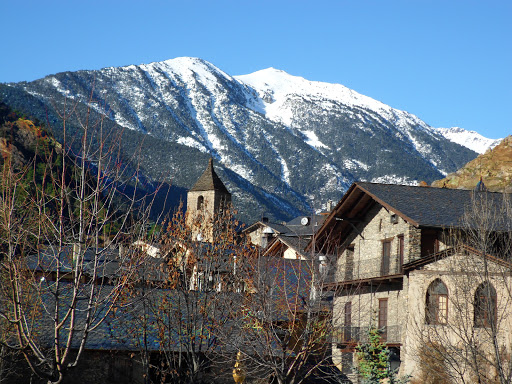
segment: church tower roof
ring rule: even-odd
[[[208,191],[213,190],[218,191],[229,194],[229,192],[221,180],[216,173],[214,169],[213,162],[213,158],[210,158],[208,165],[206,169],[203,173],[198,180],[190,190],[191,191]]]

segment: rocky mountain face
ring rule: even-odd
[[[192,186],[206,166],[208,157],[213,155],[218,173],[233,194],[233,201],[246,221],[252,221],[264,215],[283,220],[321,209],[328,200],[338,200],[353,181],[360,180],[377,182],[414,183],[420,180],[431,182],[457,169],[475,157],[476,153],[447,139],[416,116],[393,108],[338,84],[314,82],[271,68],[248,75],[232,77],[204,60],[192,58],[179,58],[145,65],[61,73],[31,82],[0,85],[0,98],[8,104],[48,122],[57,138],[63,134],[62,118],[64,109],[68,111],[67,131],[80,135],[81,125],[89,114],[102,124],[102,131],[117,132],[123,135],[122,150],[127,160],[134,155],[146,178],[146,185],[151,186],[164,179],[173,185],[176,193],[182,193]]]
[[[469,162],[460,169],[453,173],[451,173],[441,180],[435,181],[432,185],[438,187],[442,187],[468,189],[473,189],[481,178],[487,188],[491,191],[499,191],[512,192],[512,136],[508,136],[493,148]]]

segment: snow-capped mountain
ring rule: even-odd
[[[480,154],[484,153],[488,150],[493,148],[500,143],[504,139],[492,139],[486,138],[478,133],[474,131],[470,131],[459,127],[454,127],[450,128],[436,128],[440,133],[449,140],[456,143],[466,147]]]
[[[213,156],[224,180],[234,195],[233,200],[245,217],[253,219],[264,213],[283,219],[321,208],[327,200],[338,200],[351,183],[356,180],[415,183],[419,180],[433,181],[458,168],[476,156],[474,152],[452,142],[414,115],[393,108],[341,85],[310,81],[272,68],[246,75],[233,77],[207,62],[196,58],[179,58],[161,62],[92,71],[64,72],[31,82],[16,83],[0,89],[0,93],[18,109],[28,108],[44,121],[47,111],[62,109],[65,98],[71,99],[83,109],[88,105],[98,112],[104,107],[111,129],[124,129],[124,147],[128,156],[136,147],[135,143],[142,143],[141,167],[147,176],[157,180],[164,174],[172,176],[173,185],[189,189],[205,167],[207,155]],[[95,102],[89,103],[91,93]]]

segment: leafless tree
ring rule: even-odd
[[[260,255],[253,261],[251,286],[237,317],[240,322],[239,336],[228,340],[233,349],[239,351],[238,360],[240,365],[244,367],[248,378],[258,378],[282,384],[297,384],[307,382],[320,382],[339,379],[342,374],[332,364],[330,343],[332,332],[331,308],[322,298],[321,288],[327,277],[326,265],[323,260],[319,261],[317,255],[302,259],[286,259],[282,257]]]
[[[460,228],[451,232],[453,247],[444,258],[436,263],[443,272],[429,287],[425,305],[425,317],[416,320],[417,349],[422,382],[432,382],[493,383],[508,384],[512,382],[512,320],[512,208],[510,195],[482,191],[474,193],[471,203],[466,212]]]
[[[63,142],[59,144],[49,137],[37,141],[37,159],[22,167],[14,167],[7,153],[4,159],[0,194],[0,222],[1,242],[0,271],[3,284],[1,288],[0,318],[9,326],[10,336],[2,340],[4,346],[21,354],[34,374],[52,383],[59,383],[78,363],[84,352],[89,337],[111,313],[122,291],[136,269],[125,246],[145,232],[148,214],[143,204],[136,201],[137,180],[136,166],[128,167],[121,157],[120,146],[121,134],[104,131],[105,113],[93,114],[93,109],[101,112],[101,106],[93,100],[91,95],[87,110],[80,113],[72,99],[64,98],[61,111]],[[71,122],[80,129],[72,136],[68,131]],[[125,189],[127,182],[131,182],[133,188]],[[123,191],[132,191],[129,195]]]
[[[238,235],[238,223],[234,218],[231,207],[227,207],[213,217],[198,217],[197,222],[191,225],[180,207],[166,225],[161,239],[159,261],[155,260],[152,271],[147,271],[145,283],[139,279],[130,293],[138,304],[126,308],[132,319],[136,319],[129,332],[134,339],[149,341],[141,344],[141,356],[153,355],[150,365],[150,379],[158,382],[189,383],[213,382],[231,375],[233,364],[227,362],[224,338],[233,335],[237,323],[233,315],[241,304],[247,278],[245,264],[252,256],[252,250]],[[197,236],[203,226],[212,234],[210,241],[200,241]],[[146,261],[145,268],[150,267]]]

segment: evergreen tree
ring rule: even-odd
[[[358,362],[356,369],[357,373],[363,378],[363,384],[379,384],[384,382],[391,384],[404,384],[409,382],[409,376],[398,378],[396,370],[391,370],[389,363],[390,359],[390,351],[381,341],[380,331],[376,327],[371,327],[368,332],[368,343],[364,344],[359,344],[356,348],[356,355]]]

